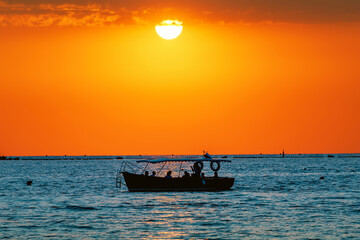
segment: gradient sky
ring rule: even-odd
[[[0,0],[0,111],[0,155],[56,155],[187,154],[201,154],[203,149],[213,154],[280,153],[284,148],[287,153],[331,153],[360,152],[360,1],[356,0],[218,0],[180,1],[146,0],[71,0]],[[170,41],[162,39],[156,34],[154,26],[165,19],[177,19],[183,22],[184,30],[178,38]]]

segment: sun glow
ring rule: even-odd
[[[169,40],[173,39],[177,37],[181,34],[183,27],[181,22],[177,20],[165,20],[156,26],[155,25],[155,29],[158,35],[163,38]]]

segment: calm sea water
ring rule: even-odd
[[[201,239],[360,239],[360,158],[295,158],[233,159],[232,165],[222,166],[220,173],[237,177],[232,191],[219,192],[155,193],[129,193],[125,188],[119,189],[115,188],[115,176],[122,160],[73,160],[63,161],[59,160],[45,161],[0,161],[0,239],[37,239],[41,238],[66,239]],[[33,180],[33,186],[26,186],[26,180]]]

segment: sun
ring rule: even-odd
[[[183,27],[181,22],[177,20],[164,20],[159,24],[155,26],[155,29],[158,35],[164,39],[169,40],[173,39],[177,37],[181,34]]]

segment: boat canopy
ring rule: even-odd
[[[217,159],[195,159],[185,158],[173,159],[165,158],[161,158],[159,159],[141,160],[136,161],[139,163],[150,163],[154,164],[168,162],[199,162],[197,161],[204,162],[231,162],[231,160]]]

